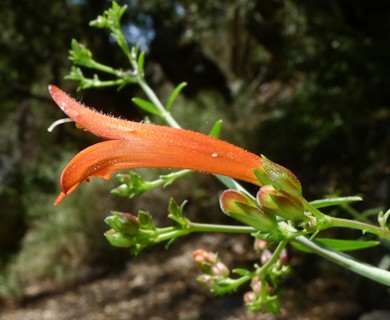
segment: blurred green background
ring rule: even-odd
[[[269,0],[213,1],[130,0],[118,2],[129,6],[122,24],[130,44],[139,43],[146,52],[146,78],[164,102],[173,87],[184,80],[188,85],[172,111],[182,126],[207,133],[215,120],[224,119],[223,138],[271,159],[289,168],[297,174],[309,199],[329,195],[363,195],[366,201],[358,209],[363,210],[373,207],[390,207],[390,25],[390,2],[383,0],[374,1],[332,0],[327,1]],[[142,120],[145,115],[131,103],[131,97],[142,95],[138,88],[130,86],[119,92],[114,89],[90,90],[76,93],[76,84],[63,79],[70,69],[68,54],[72,37],[87,45],[98,61],[117,67],[127,68],[127,62],[108,34],[88,26],[89,21],[94,19],[112,4],[104,0],[19,1],[2,0],[0,7],[0,299],[24,299],[26,285],[44,280],[66,287],[81,279],[98,276],[114,265],[120,265],[129,258],[126,252],[108,247],[102,235],[106,227],[102,220],[113,209],[134,210],[145,205],[152,210],[164,206],[171,194],[180,199],[191,197],[195,216],[205,210],[218,213],[216,194],[223,188],[216,183],[194,176],[184,183],[185,188],[171,188],[163,194],[157,193],[146,199],[121,201],[108,193],[116,182],[104,183],[97,181],[86,184],[59,207],[53,207],[52,203],[59,191],[58,181],[62,168],[74,154],[98,139],[69,125],[60,126],[49,134],[46,129],[55,120],[63,116],[48,96],[47,85],[52,82],[94,108],[130,119]],[[378,262],[384,251],[370,253],[371,261]]]

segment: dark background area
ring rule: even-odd
[[[222,138],[269,158],[291,169],[301,180],[305,194],[309,200],[328,195],[362,195],[366,201],[354,207],[362,212],[371,208],[390,208],[390,77],[390,3],[386,1],[283,1],[279,0],[207,1],[119,1],[129,6],[122,23],[130,44],[138,42],[146,53],[146,79],[163,101],[175,86],[185,80],[188,84],[172,113],[184,127],[207,133],[215,120],[224,119]],[[72,37],[86,45],[94,54],[95,59],[110,66],[128,68],[126,59],[106,32],[88,27],[88,23],[111,6],[110,1],[97,0],[37,1],[19,1],[3,0],[0,5],[0,298],[5,312],[15,312],[13,320],[36,309],[37,317],[50,306],[47,299],[62,301],[66,294],[87,294],[81,285],[97,283],[118,274],[111,283],[123,283],[145,272],[136,265],[162,263],[163,268],[154,270],[156,277],[141,281],[140,288],[125,285],[117,296],[129,303],[137,293],[145,298],[141,301],[157,299],[156,305],[147,305],[145,313],[134,313],[134,318],[145,319],[157,314],[180,318],[181,309],[169,308],[169,301],[184,298],[192,303],[183,304],[183,310],[192,310],[190,305],[199,305],[192,317],[184,312],[183,319],[222,319],[251,318],[243,310],[240,294],[225,298],[213,298],[194,283],[195,272],[189,251],[204,244],[224,253],[232,264],[253,264],[257,258],[250,255],[251,245],[245,237],[215,237],[218,241],[206,237],[191,237],[167,252],[163,247],[154,248],[134,260],[124,251],[110,248],[101,235],[107,228],[102,221],[111,209],[132,211],[148,208],[163,224],[168,200],[172,195],[179,201],[189,198],[188,213],[194,219],[216,222],[225,221],[218,208],[217,195],[224,188],[207,175],[194,175],[168,188],[131,200],[118,199],[108,193],[115,183],[90,182],[58,208],[51,205],[59,190],[58,180],[65,163],[78,151],[97,139],[67,124],[49,134],[46,129],[55,120],[63,116],[48,96],[47,85],[53,83],[89,105],[128,119],[141,120],[146,115],[131,103],[131,97],[143,95],[137,87],[130,86],[119,92],[114,89],[76,91],[77,84],[63,80],[70,69],[68,54]],[[348,315],[330,314],[335,319],[355,319],[364,312],[389,308],[389,297],[385,288],[360,278],[313,256],[292,252],[294,271],[287,281],[284,307],[298,318],[305,314],[314,319],[327,319],[310,312],[317,305],[329,311],[331,303],[342,302],[352,308]],[[388,255],[389,245],[356,254],[367,261],[377,264]],[[152,289],[167,284],[166,292],[176,292],[176,298],[159,301]],[[221,312],[230,304],[230,313],[206,314],[208,302]],[[357,238],[361,234],[337,230],[333,235],[345,238]],[[95,298],[90,299],[91,308],[84,312],[93,315],[93,302],[100,301],[99,307],[114,301]],[[172,267],[174,257],[190,260],[181,268]],[[134,306],[113,308],[130,316]],[[64,311],[62,319],[75,318]],[[333,213],[351,217],[342,210]],[[146,171],[146,175],[156,176],[155,171]],[[96,291],[111,291],[106,286]]]

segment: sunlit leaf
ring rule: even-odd
[[[150,102],[140,98],[133,98],[132,101],[138,106],[144,110],[152,114],[159,115],[161,116],[161,113],[155,105]]]
[[[310,203],[313,207],[317,208],[321,208],[331,206],[346,204],[353,202],[361,201],[363,200],[361,197],[357,196],[353,196],[349,197],[341,197],[333,198],[323,199],[312,201]]]
[[[182,82],[176,87],[170,96],[166,105],[166,109],[169,111],[171,108],[176,99],[176,98],[182,90],[187,84],[186,82]]]
[[[143,72],[144,64],[145,53],[142,51],[141,51],[138,57],[138,62],[137,60],[138,66],[138,72],[141,73]]]
[[[379,245],[380,241],[375,241],[353,240],[336,239],[328,238],[316,238],[313,242],[324,245],[328,246],[328,247],[338,251],[351,251],[369,248]],[[311,250],[294,242],[293,246],[304,252],[311,253],[313,252]]]
[[[219,137],[222,129],[223,121],[224,120],[217,120],[214,124],[209,134],[211,136],[217,138]]]

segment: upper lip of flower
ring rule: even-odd
[[[111,140],[95,144],[81,151],[70,161],[63,171],[61,177],[61,184],[62,192],[56,200],[55,204],[60,203],[64,197],[71,193],[84,181],[93,176],[109,179],[114,172],[126,169],[141,168],[173,168],[188,169],[227,176],[255,184],[260,185],[253,171],[254,167],[263,171],[262,159],[258,156],[229,143],[197,132],[150,124],[138,123],[108,116],[83,106],[57,87],[50,84],[49,91],[53,99],[61,109],[81,127],[96,135]]]

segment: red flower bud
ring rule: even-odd
[[[291,220],[295,221],[299,220],[306,219],[304,212],[304,207],[302,201],[297,197],[283,190],[277,190],[274,186],[269,185],[261,187],[257,194],[257,201],[262,210],[270,214],[274,214],[279,216],[287,220]]]
[[[278,164],[273,162],[262,155],[261,157],[263,161],[263,170],[254,169],[255,174],[259,181],[261,185],[272,185],[278,189],[283,190],[298,197],[302,196],[302,187],[300,182],[297,178],[291,171],[284,167]]]
[[[229,216],[235,219],[255,228],[260,231],[267,232],[271,231],[276,225],[276,221],[275,217],[269,215],[256,206],[256,202],[251,199],[246,195],[235,190],[226,190],[221,194],[220,199],[220,205],[223,212]]]

